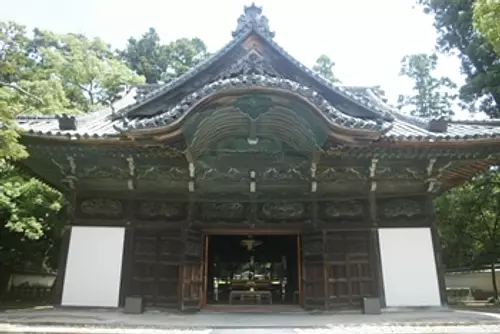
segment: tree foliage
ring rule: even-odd
[[[496,170],[492,170],[479,175],[469,182],[446,193],[436,200],[436,210],[439,227],[439,231],[442,242],[444,263],[449,267],[465,267],[478,268],[486,265],[493,269],[500,259],[500,173]],[[492,270],[492,283],[496,299],[498,296],[498,289],[496,285],[495,270]]]
[[[64,220],[64,200],[60,193],[15,167],[17,162],[27,156],[27,152],[19,142],[19,131],[15,125],[14,118],[20,114],[49,114],[85,112],[113,101],[123,86],[141,82],[141,78],[120,61],[105,43],[98,39],[90,40],[83,36],[72,34],[58,35],[45,31],[35,30],[31,38],[24,26],[11,22],[0,22],[0,218],[2,222],[0,226],[0,292],[10,269],[29,265],[55,267],[55,260]]]
[[[319,74],[333,83],[340,83],[340,81],[334,74],[333,69],[335,65],[335,62],[330,59],[331,58],[324,54],[320,56],[319,56],[314,65],[312,69]]]
[[[152,83],[167,82],[172,79],[181,75],[197,64],[205,59],[209,56],[205,43],[200,38],[182,38],[167,44],[161,44],[159,35],[152,27],[138,39],[133,37],[129,38],[126,48],[120,52],[122,59],[126,61],[130,68],[146,78],[146,83]]]
[[[455,96],[452,91],[456,86],[448,77],[435,77],[433,72],[436,70],[438,58],[436,54],[429,55],[425,54],[412,54],[404,57],[401,62],[401,68],[400,75],[407,77],[413,81],[413,95],[400,95],[398,99],[399,108],[408,108],[411,114],[415,116],[433,118],[453,115],[451,104]]]
[[[143,82],[143,78],[139,77],[113,54],[109,46],[99,38],[89,39],[84,36],[72,34],[58,35],[49,32],[37,30],[35,41],[42,66],[51,71],[53,76],[55,75],[65,88],[66,92],[71,98],[75,108],[85,112],[89,111],[103,105],[108,105],[114,102],[125,87]]]
[[[461,61],[461,68],[466,77],[466,83],[460,89],[460,98],[471,111],[478,110],[474,107],[479,104],[479,110],[492,117],[500,117],[500,58],[494,51],[491,45],[473,26],[473,1],[424,0],[415,0],[422,5],[425,12],[434,16],[434,25],[438,33],[437,44],[438,51],[457,55]]]
[[[474,5],[473,19],[475,27],[481,32],[492,45],[497,54],[500,55],[500,0],[477,0]]]

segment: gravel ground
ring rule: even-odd
[[[124,334],[227,334],[235,333],[240,334],[343,334],[357,334],[368,333],[372,334],[385,333],[399,333],[403,334],[416,333],[425,334],[429,333],[452,334],[459,334],[500,333],[500,325],[446,326],[400,326],[384,325],[376,326],[372,325],[350,326],[332,326],[328,328],[292,329],[294,328],[244,329],[216,329],[194,330],[139,329],[88,328],[82,327],[77,328],[71,327],[45,327],[41,326],[29,327],[10,325],[12,326],[0,328],[0,333],[22,333],[81,334],[85,333],[90,334],[113,334],[117,333]]]

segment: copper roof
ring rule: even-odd
[[[419,118],[406,115],[386,103],[375,87],[348,87],[334,84],[308,68],[291,56],[273,40],[274,33],[269,29],[268,20],[262,13],[262,9],[253,5],[245,8],[245,12],[238,20],[238,27],[233,33],[233,39],[218,52],[180,77],[166,84],[149,86],[145,85],[130,90],[110,108],[105,108],[88,114],[75,116],[73,128],[62,126],[61,117],[55,115],[47,116],[19,116],[16,123],[28,135],[55,136],[69,139],[90,138],[100,139],[116,137],[125,132],[167,125],[184,115],[196,101],[216,92],[238,88],[270,87],[289,91],[302,96],[322,112],[331,123],[344,127],[377,132],[380,141],[447,141],[473,139],[495,138],[500,135],[500,120],[479,121],[433,120]],[[238,68],[239,72],[233,75],[235,65],[245,61],[265,63],[266,59],[255,59],[260,55],[248,53],[253,59],[233,59],[233,66],[226,67],[225,73],[210,74],[212,80],[200,79],[205,72],[247,39],[252,34],[260,38],[299,73],[307,78],[312,87],[300,82],[283,77],[269,65],[257,67]],[[349,115],[341,110],[325,95],[330,93],[366,111],[367,117]],[[197,89],[193,88],[189,92],[166,103],[161,99],[194,79],[207,82]],[[134,114],[136,110],[149,104],[165,105],[150,115],[140,115]],[[323,88],[321,92],[315,90],[315,86]]]

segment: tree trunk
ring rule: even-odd
[[[496,279],[495,262],[494,262],[490,264],[491,268],[491,273],[492,283],[494,294],[495,301],[496,300],[498,300],[498,288]]]
[[[3,266],[1,263],[0,265],[0,296],[1,296],[7,291],[8,285],[10,279],[11,271],[9,267]]]

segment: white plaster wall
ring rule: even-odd
[[[451,273],[445,274],[445,281],[446,287],[451,288],[470,288],[473,290],[481,290],[487,292],[493,292],[493,286],[491,274],[491,270],[479,272],[459,273]],[[496,271],[497,277],[496,276],[497,285],[500,286],[500,271],[498,270]]]
[[[437,306],[441,305],[437,273],[430,228],[381,228],[379,231],[379,240],[386,305],[388,307],[423,306]]]
[[[121,227],[72,227],[70,242],[63,288],[62,305],[65,306],[118,307],[124,237],[125,230]]]
[[[30,286],[46,287],[49,288],[52,286],[56,276],[54,275],[21,274],[13,273],[10,278],[10,282],[9,287],[17,287],[26,284]]]

